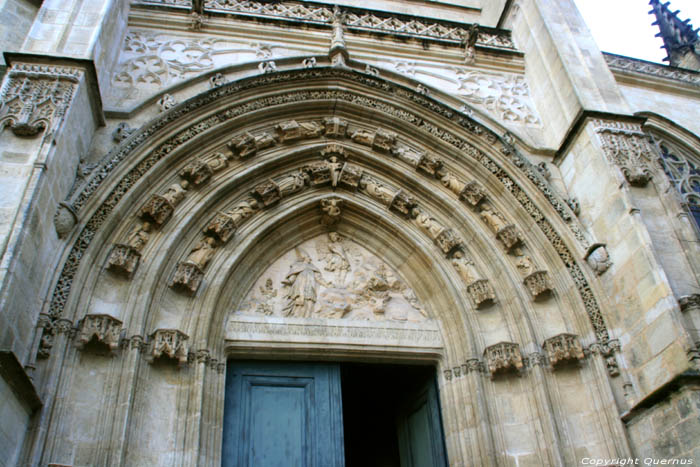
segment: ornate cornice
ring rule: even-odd
[[[700,86],[700,72],[654,63],[623,56],[607,53],[603,53],[604,57],[608,65],[612,71],[645,76],[652,76],[684,83],[696,86]]]

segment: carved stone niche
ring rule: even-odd
[[[490,283],[487,279],[479,279],[468,285],[467,290],[468,294],[474,305],[474,307],[478,309],[494,303],[496,298],[494,291]]]
[[[227,242],[233,235],[237,227],[234,219],[230,216],[224,213],[219,212],[208,224],[203,231],[207,235],[214,237],[222,244]]]
[[[522,240],[521,236],[515,225],[510,224],[500,228],[496,234],[496,236],[498,239],[504,246],[507,251],[511,250],[520,244]]]
[[[410,217],[412,211],[417,205],[417,200],[413,197],[404,191],[400,189],[395,195],[392,200],[389,206],[390,209],[400,213],[406,217]]]
[[[442,250],[444,254],[449,255],[463,244],[463,240],[451,229],[447,228],[442,231],[435,239],[435,244]]]
[[[251,193],[256,199],[262,203],[264,207],[267,207],[274,204],[280,200],[281,198],[279,187],[273,180],[269,180],[258,185],[257,185]]]
[[[467,183],[463,191],[459,196],[461,200],[467,202],[472,206],[476,206],[486,197],[486,193],[483,187],[475,181],[470,181],[472,182]]]
[[[198,265],[186,261],[178,264],[174,275],[170,285],[174,289],[183,291],[191,295],[194,295],[198,288],[202,280],[204,273]]]
[[[157,329],[151,336],[150,349],[146,357],[147,362],[152,363],[157,359],[163,356],[177,361],[178,367],[182,367],[186,365],[188,361],[188,350],[187,341],[190,337],[178,330],[172,329]]]
[[[359,185],[360,180],[362,176],[362,170],[358,167],[351,164],[346,163],[343,167],[339,177],[339,185],[347,189],[355,191]]]
[[[324,135],[330,137],[341,138],[345,137],[348,125],[347,121],[341,119],[337,117],[333,117],[331,118],[325,118],[323,122],[325,131],[324,130]]]
[[[547,353],[550,363],[554,367],[560,364],[568,362],[575,362],[583,359],[585,354],[577,336],[573,334],[563,333],[543,341],[543,347]]]
[[[552,291],[552,286],[547,271],[539,270],[530,274],[524,278],[524,283],[534,300],[548,297]]]
[[[210,179],[213,174],[213,171],[209,165],[200,159],[195,159],[179,172],[179,176],[185,179],[196,186],[206,183]]]
[[[312,138],[320,136],[323,131],[323,127],[315,122],[305,122],[299,123],[293,119],[279,124],[275,127],[280,141],[282,142],[293,141],[306,138]]]
[[[248,132],[245,133],[234,138],[227,143],[227,146],[232,153],[240,158],[246,158],[255,155],[260,150],[273,146],[277,141],[272,136],[267,133],[263,133],[255,136]]]
[[[103,314],[88,314],[81,320],[77,337],[77,348],[82,350],[90,341],[94,339],[108,347],[111,354],[115,355],[119,348],[122,325],[121,321],[109,315]]]
[[[310,186],[315,187],[330,184],[332,180],[331,166],[325,161],[320,161],[309,164],[306,169],[310,177]]]
[[[155,193],[138,212],[138,217],[145,221],[152,222],[158,226],[162,225],[170,219],[174,211],[174,206],[164,197]]]
[[[137,249],[129,245],[123,244],[115,244],[109,256],[107,269],[118,274],[122,274],[128,278],[132,276],[138,266],[141,255]]]
[[[612,264],[605,245],[601,243],[595,243],[589,247],[585,257],[587,264],[595,271],[597,275],[600,275],[607,271]]]
[[[417,170],[426,174],[430,176],[436,177],[438,173],[443,166],[443,162],[441,160],[424,154],[420,159],[417,166]]]
[[[518,344],[509,342],[501,342],[488,347],[484,351],[484,359],[492,379],[499,373],[517,372],[523,368],[523,361]]]

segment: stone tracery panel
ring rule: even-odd
[[[390,266],[360,245],[336,232],[331,232],[306,241],[280,257],[264,272],[251,289],[235,314],[240,315],[265,316],[291,318],[317,318],[374,321],[398,321],[419,322],[428,319],[427,313],[419,303],[414,293]]]

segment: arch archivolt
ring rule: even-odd
[[[534,378],[545,387],[533,392],[528,381],[518,380],[510,386],[529,412],[522,417],[523,434],[538,444],[537,433],[545,432],[570,448],[574,443],[561,408],[569,397],[564,386],[542,371],[545,363],[555,369],[562,360],[582,361],[584,370],[564,377],[569,385],[607,378],[604,359],[584,360],[584,352],[606,355],[609,370],[617,371],[610,340],[592,289],[578,261],[589,244],[570,213],[539,174],[510,144],[479,124],[440,103],[380,79],[343,70],[323,69],[268,75],[227,85],[184,103],[130,137],[114,150],[70,200],[80,219],[50,301],[48,316],[79,321],[78,339],[115,342],[103,330],[124,328],[128,347],[144,351],[152,362],[162,355],[195,367],[194,373],[177,377],[191,382],[197,391],[172,396],[179,406],[200,406],[202,423],[193,425],[181,445],[216,460],[221,436],[205,426],[221,426],[224,358],[239,353],[284,356],[315,358],[332,358],[425,359],[439,363],[446,406],[465,408],[445,415],[448,449],[452,458],[488,458],[488,451],[505,452],[508,442],[500,428],[495,435],[485,425],[506,423],[495,401],[508,390],[498,375],[531,369]],[[293,339],[274,345],[227,334],[227,325],[250,289],[270,264],[296,246],[332,230],[384,260],[413,291],[430,318],[423,324],[380,322],[374,327],[424,339],[426,344],[375,345],[358,323],[337,324],[368,340],[363,350],[341,334],[316,346]],[[130,369],[126,387],[135,395],[150,373],[164,371],[157,365],[144,367],[131,355],[122,365]],[[235,329],[270,329],[285,322],[281,319],[256,319]],[[601,424],[601,439],[614,439],[615,424]],[[551,463],[563,454],[553,447],[539,446]],[[297,317],[286,323],[304,329],[320,326]],[[610,398],[609,387],[600,387],[589,403]],[[141,393],[132,404],[148,404],[152,397]],[[484,374],[496,378],[490,387],[478,376]],[[139,441],[122,438],[122,443],[139,447]],[[151,423],[135,412],[140,424]],[[197,444],[206,435],[208,447]]]

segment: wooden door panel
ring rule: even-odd
[[[340,374],[338,365],[231,361],[227,373],[222,465],[227,466],[275,467],[300,466],[344,466],[341,395],[340,390]]]

